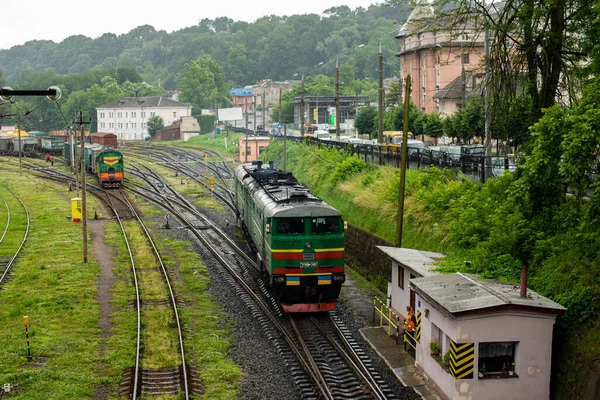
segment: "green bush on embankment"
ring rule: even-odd
[[[522,168],[526,171],[491,179],[483,184],[473,183],[457,171],[441,170],[433,167],[420,171],[408,170],[406,177],[403,246],[447,254],[447,261],[439,266],[442,272],[463,271],[512,282],[520,282],[522,260],[529,260],[529,288],[568,307],[566,314],[559,318],[558,359],[553,371],[560,378],[552,380],[556,398],[567,398],[567,392],[577,393],[584,387],[586,364],[568,361],[590,360],[600,355],[600,275],[598,256],[600,252],[600,201],[595,197],[586,203],[574,197],[564,196],[549,209],[536,205],[527,195],[545,185],[536,183],[533,174],[537,160],[534,156],[528,160],[532,166]],[[399,169],[369,165],[349,153],[303,143],[287,142],[287,170],[292,171],[299,181],[307,184],[314,193],[341,211],[347,221],[395,243],[397,206],[400,177]],[[265,161],[272,160],[282,168],[282,140],[274,140],[260,158]],[[464,260],[471,260],[471,268],[466,270]]]

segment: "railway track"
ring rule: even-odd
[[[12,267],[23,247],[28,237],[30,228],[30,217],[28,209],[21,199],[17,196],[8,188],[6,188],[11,194],[20,204],[24,210],[26,218],[26,223],[22,238],[19,242],[16,238],[18,244],[11,245],[7,245],[7,242],[4,242],[2,255],[0,257],[0,288],[8,281]],[[7,238],[7,234],[11,233],[11,229],[18,231],[19,227],[11,221],[11,210],[7,201],[3,198],[4,203],[7,211],[7,222],[0,242],[3,242]],[[4,253],[4,249],[8,247],[8,252]],[[14,247],[17,247],[15,251]]]
[[[369,358],[347,333],[345,339],[338,333],[335,340],[333,332],[348,332],[342,325],[336,328],[335,313],[330,313],[333,322],[319,322],[320,330],[314,322],[303,324],[294,335],[293,323],[281,311],[261,278],[256,263],[234,244],[232,240],[182,196],[176,192],[157,174],[146,166],[137,170],[147,186],[128,184],[126,189],[135,195],[154,203],[170,213],[180,226],[194,236],[220,267],[218,272],[224,280],[234,287],[238,297],[246,304],[263,333],[268,338],[287,366],[304,399],[367,398],[381,399],[398,397],[388,389],[370,364]],[[144,370],[136,361],[136,366],[125,375],[123,381],[131,383],[124,385],[120,394],[126,395],[144,384],[149,374],[134,376]],[[181,376],[182,371],[155,369],[155,380],[163,379],[167,376]],[[142,299],[135,302],[137,310],[143,309],[150,304]]]
[[[229,167],[223,162],[208,161],[206,156],[195,153],[167,147],[154,146],[150,148],[141,148],[137,146],[132,146],[131,150],[136,156],[151,162],[158,163],[169,168],[175,172],[176,176],[181,176],[192,180],[214,193],[230,210],[235,211],[234,199],[234,195],[230,187],[230,181],[233,175]],[[206,154],[212,154],[207,151]],[[143,153],[139,152],[144,149]]]
[[[120,191],[116,193],[106,192],[107,202],[110,206],[121,229],[128,250],[136,296],[135,303],[135,308],[137,312],[137,323],[135,365],[132,369],[125,371],[118,393],[119,397],[126,396],[134,399],[147,396],[174,395],[182,393],[185,399],[189,399],[190,393],[202,395],[202,387],[197,373],[192,381],[190,370],[186,363],[183,331],[178,310],[178,305],[169,276],[157,247],[148,229],[125,194]],[[172,314],[172,318],[176,327],[177,344],[180,362],[173,366],[167,361],[164,366],[160,366],[161,362],[156,360],[163,358],[165,354],[152,354],[157,350],[149,348],[149,344],[143,345],[143,339],[151,336],[162,337],[168,337],[172,334],[170,324],[158,326],[151,321],[152,316],[163,314],[165,307],[170,307]],[[130,211],[124,215],[133,217],[137,222],[152,250],[156,261],[155,265],[149,265],[148,260],[137,262],[128,238],[127,230],[121,217],[121,212],[114,199]],[[161,292],[157,293],[157,289],[154,284],[156,274],[161,274],[167,293]],[[170,348],[159,352],[174,352],[175,349]],[[143,333],[142,326],[147,330]]]
[[[240,268],[241,264],[240,258],[232,255],[241,251],[227,241],[223,233],[217,234],[219,240],[209,233],[221,231],[199,213],[196,217],[204,220],[209,229],[198,230],[194,227],[194,223],[186,220],[185,216],[178,214],[178,218],[222,267],[222,277],[238,288],[237,293],[251,309],[256,320],[263,330],[265,335],[271,339],[292,372],[294,380],[305,398],[344,399],[392,399],[396,397],[371,365],[369,358],[350,336],[349,331],[340,324],[334,313],[324,315],[317,320],[313,317],[308,325],[302,323],[302,328],[297,328],[298,317],[283,314],[261,278],[257,266],[253,261],[245,258],[241,261],[246,265],[254,268]],[[157,188],[166,188],[168,185],[158,185],[152,182],[153,191]],[[153,181],[161,177],[148,175],[145,178]],[[191,205],[187,212],[194,212]],[[180,199],[181,203],[185,203],[185,199]]]

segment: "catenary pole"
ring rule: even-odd
[[[406,79],[405,91],[404,112],[403,138],[402,151],[402,160],[400,178],[400,189],[398,205],[398,217],[397,224],[396,247],[401,247],[402,243],[403,223],[405,188],[405,180],[407,165],[407,153],[408,131],[408,117],[410,102],[411,81],[411,77],[409,74]]]
[[[383,120],[384,104],[383,97],[384,99],[383,80],[383,58],[381,40],[380,40],[378,56],[378,136],[377,140],[379,144],[383,143]]]
[[[83,241],[83,262],[87,264],[88,258],[87,235],[87,216],[86,193],[86,173],[84,155],[84,126],[82,110],[80,108],[80,117],[79,121],[81,128],[81,153],[80,157],[81,169],[82,195],[82,219]]]
[[[301,87],[301,91],[300,112],[300,126],[301,136],[303,139],[305,133],[304,126],[304,98],[304,75],[302,75]]]
[[[336,95],[336,113],[335,111],[336,122],[335,127],[336,125],[336,137],[339,141],[340,133],[340,99],[339,76],[339,58],[337,58],[336,61],[335,77]]]

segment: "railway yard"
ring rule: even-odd
[[[121,147],[125,160],[125,184],[119,189],[104,190],[89,174],[87,181],[87,224],[90,234],[86,248],[82,242],[82,224],[71,222],[71,199],[80,195],[75,178],[62,157],[53,167],[42,159],[25,159],[20,167],[16,157],[0,157],[3,178],[0,191],[0,318],[4,322],[0,327],[0,388],[8,384],[0,398],[106,399],[127,398],[187,399],[192,398],[294,399],[419,399],[414,389],[403,387],[385,364],[364,341],[358,331],[369,323],[342,294],[336,310],[328,313],[282,313],[254,259],[252,246],[236,222],[232,166],[212,151],[144,144]]]

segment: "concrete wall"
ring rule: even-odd
[[[379,283],[378,288],[385,294],[387,290],[387,284],[391,278],[391,259],[381,251],[374,246],[378,245],[387,246],[392,246],[394,245],[381,238],[359,228],[349,223],[348,228],[345,233],[345,263],[356,269],[364,276]]]
[[[180,127],[178,126],[174,126],[176,127],[172,127],[165,129],[157,131],[153,137],[152,136],[152,141],[168,141],[179,140],[180,138]]]
[[[494,400],[513,399],[517,400],[548,399],[550,392],[550,375],[553,327],[556,316],[522,311],[516,311],[497,313],[484,313],[463,317],[453,320],[447,317],[417,295],[416,309],[422,312],[421,341],[417,346],[416,363],[437,385],[449,399],[484,399]],[[449,350],[449,338],[458,343],[475,343],[474,370],[473,379],[456,380],[438,364],[430,354],[429,343],[432,339],[432,324],[436,325],[445,335],[441,345],[444,353]],[[477,373],[480,367],[478,360],[479,355],[478,346],[479,342],[518,342],[515,357],[515,373],[517,378],[480,379]],[[425,309],[429,309],[429,316],[425,318]]]

